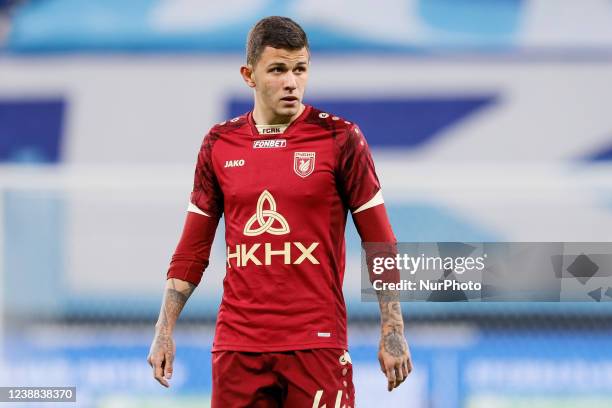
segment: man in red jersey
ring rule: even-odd
[[[199,153],[185,227],[169,268],[164,298],[148,360],[158,381],[168,388],[175,351],[172,333],[181,310],[198,284],[207,265],[214,234],[221,215],[225,213],[226,263],[223,298],[219,309],[212,352],[213,387],[212,408],[252,407],[354,407],[352,364],[347,351],[346,310],[342,290],[345,265],[344,236],[347,214],[350,210],[362,241],[395,244],[372,159],[365,139],[354,123],[302,103],[307,82],[310,56],[306,34],[298,24],[286,17],[267,17],[258,22],[248,34],[247,63],[239,69],[245,83],[254,90],[254,108],[251,112],[213,126],[205,137]],[[378,358],[390,391],[405,380],[412,368],[399,301],[395,293],[380,292],[381,336]]]

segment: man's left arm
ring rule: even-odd
[[[398,290],[378,290],[377,294],[381,313],[381,336],[379,347],[378,357],[381,369],[388,379],[388,392],[397,387],[405,380],[412,370],[412,363],[408,344],[404,335],[404,325]],[[377,243],[373,246],[386,252],[394,252],[396,247],[396,240],[390,225],[384,204],[380,195],[380,203],[367,209],[353,211],[353,219],[362,241],[366,250],[366,259],[369,259],[367,252],[369,247],[366,243]]]
[[[396,240],[389,222],[382,195],[381,188],[367,142],[363,134],[355,124],[350,124],[336,139],[338,150],[337,180],[339,191],[347,207],[351,211],[354,222],[365,248],[369,248],[368,243],[382,244],[377,248],[387,252],[396,251]],[[412,364],[407,342],[404,336],[404,325],[397,291],[377,291],[381,314],[381,338],[378,355],[381,368],[388,380],[388,391],[392,390],[404,381],[412,369]],[[386,272],[386,279],[400,279],[397,271]],[[374,277],[369,269],[371,281]]]

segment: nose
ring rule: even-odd
[[[295,75],[293,72],[289,71],[285,76],[284,85],[284,90],[288,91],[292,91],[296,89],[297,87],[297,83]]]

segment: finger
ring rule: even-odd
[[[164,377],[168,380],[172,378],[173,371],[173,367],[174,355],[171,353],[167,353],[166,356],[166,362],[164,370]]]
[[[395,370],[392,368],[391,368],[386,371],[388,382],[388,391],[390,391],[394,388],[396,383]]]
[[[397,385],[396,386],[403,382],[405,378],[402,370],[401,365],[397,365],[394,369],[396,376],[397,381]]]
[[[402,363],[401,368],[405,379],[407,378],[410,372],[408,369],[408,362],[407,360]]]
[[[163,376],[163,367],[162,369],[163,362],[157,361],[156,361],[154,365],[154,378],[162,385],[166,387],[170,387],[167,381]]]
[[[396,379],[395,388],[399,387],[405,380],[406,379],[402,377],[400,380],[399,374],[401,371],[401,369],[396,369]]]

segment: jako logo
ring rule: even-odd
[[[229,160],[225,162],[225,164],[224,168],[235,167],[240,167],[244,166],[245,162],[244,158],[239,160]]]
[[[314,242],[307,247],[302,242],[282,242],[282,249],[272,249],[272,244],[268,242],[263,243],[256,243],[250,246],[243,244],[239,244],[235,245],[235,251],[231,252],[230,247],[227,245],[227,266],[231,268],[230,259],[236,259],[236,266],[244,267],[250,261],[257,265],[263,265],[257,254],[259,249],[263,246],[264,265],[271,265],[273,256],[281,256],[285,265],[290,264],[300,264],[307,259],[313,264],[319,264],[318,260],[312,253],[320,243]],[[243,232],[244,235],[253,237],[267,233],[274,235],[284,235],[289,234],[290,228],[285,217],[276,211],[276,202],[270,192],[264,190],[258,199],[257,204],[256,211],[246,223]],[[292,248],[296,248],[301,254],[295,259],[292,258]],[[268,209],[264,209],[264,204],[267,204]]]

